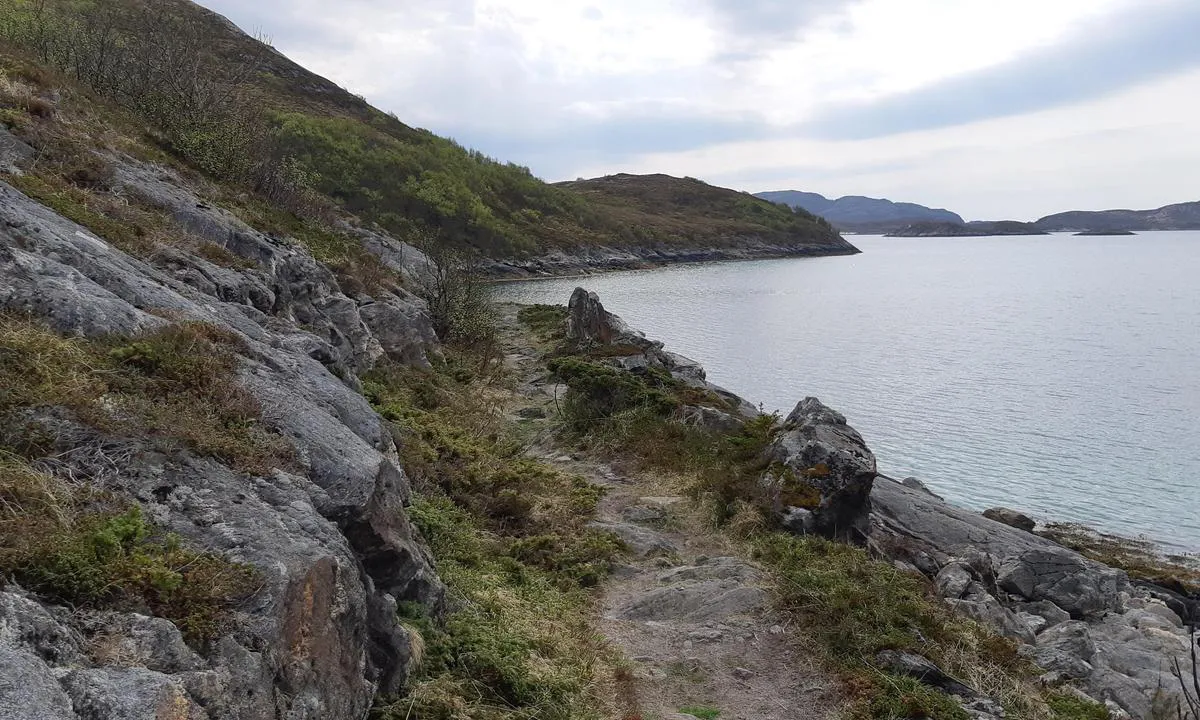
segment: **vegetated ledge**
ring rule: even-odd
[[[482,267],[492,277],[518,277],[587,274],[593,272],[647,268],[678,263],[794,257],[850,255],[860,252],[828,222],[804,210],[768,202],[742,192],[711,185],[694,178],[680,178],[662,174],[642,175],[621,174],[563,183],[554,187],[570,192],[587,202],[598,214],[596,233],[583,238],[566,232],[556,242],[523,256],[490,256]]]

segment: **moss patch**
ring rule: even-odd
[[[184,548],[177,537],[161,533],[147,523],[138,507],[99,492],[70,484],[37,471],[16,456],[0,452],[0,572],[16,579],[23,587],[60,602],[92,608],[118,608],[144,612],[173,621],[191,644],[200,645],[227,630],[232,610],[257,589],[258,581],[254,570],[214,555]]]

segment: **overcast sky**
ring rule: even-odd
[[[265,33],[281,52],[402,118],[500,158],[524,164],[549,181],[622,172],[684,174],[743,190],[801,189],[830,195],[861,194],[947,207],[971,219],[1031,219],[1064,209],[1149,208],[1200,197],[1200,0],[337,0],[201,0],[248,31]]]

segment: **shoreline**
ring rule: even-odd
[[[746,248],[719,248],[684,250],[672,256],[657,251],[653,254],[639,255],[632,251],[601,247],[594,250],[611,253],[600,257],[573,255],[551,255],[524,261],[489,261],[483,265],[481,275],[488,284],[558,279],[582,278],[619,272],[661,269],[674,266],[786,259],[837,257],[851,257],[863,253],[860,249],[846,241],[845,247],[830,251],[811,247],[757,246]]]

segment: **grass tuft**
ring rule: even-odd
[[[35,456],[40,448],[38,434],[28,423],[28,411],[40,408],[66,407],[85,423],[114,434],[148,439],[161,450],[169,451],[180,446],[202,455],[213,456],[241,470],[260,474],[292,463],[292,450],[285,440],[260,426],[258,403],[236,382],[236,336],[204,323],[173,324],[136,338],[67,339],[37,323],[10,315],[0,315],[0,417],[5,423],[0,442]]]
[[[249,567],[230,562],[217,555],[185,549],[177,537],[161,533],[147,523],[139,507],[36,471],[14,455],[0,452],[0,572],[10,575],[26,588],[60,602],[91,608],[121,608],[149,613],[172,621],[194,646],[216,638],[228,628],[232,610],[258,588],[257,574]]]

